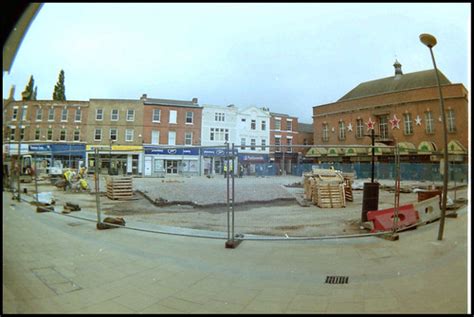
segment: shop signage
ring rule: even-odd
[[[226,152],[226,149],[224,148],[204,148],[200,151],[203,156],[210,157],[224,157]],[[238,150],[236,149],[234,149],[234,155],[236,155],[238,154]],[[233,150],[229,150],[230,153]]]
[[[160,155],[199,155],[199,149],[197,148],[188,148],[190,149],[182,148],[163,148],[148,146],[144,146],[144,150],[145,154]]]
[[[33,144],[29,145],[29,151],[32,152],[48,152],[52,151],[51,146],[50,144]]]

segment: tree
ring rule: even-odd
[[[66,100],[65,90],[64,79],[65,78],[63,70],[60,70],[58,81],[54,88],[53,95],[53,100],[62,100],[62,101]]]
[[[32,100],[32,99],[34,92],[33,90],[34,86],[34,79],[32,74],[30,77],[30,78],[29,82],[22,93],[22,100]]]

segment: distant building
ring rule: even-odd
[[[361,83],[334,103],[313,106],[313,126],[315,147],[310,149],[306,155],[317,161],[359,162],[372,160],[370,150],[353,147],[350,145],[371,145],[369,126],[374,126],[376,137],[376,155],[378,161],[393,161],[393,149],[384,148],[388,145],[396,145],[400,148],[401,160],[412,162],[439,162],[443,155],[443,132],[438,91],[434,70],[429,70],[403,74],[400,62],[394,61],[395,72],[394,76]],[[439,71],[444,99],[448,130],[448,151],[451,161],[465,162],[467,158],[468,138],[468,92],[462,84],[453,84]],[[323,148],[316,145],[343,145],[345,148]]]
[[[275,146],[270,148],[270,161],[274,162],[277,166],[277,174],[291,174],[292,166],[298,162],[298,149],[296,149],[292,146],[298,143],[297,140],[299,126],[298,125],[298,118],[285,114],[270,112],[271,119],[270,122],[270,143]]]
[[[304,123],[298,122],[298,133],[296,136],[296,142],[294,142],[298,145],[304,145],[301,147],[297,147],[293,150],[298,153],[300,163],[304,163],[308,161],[312,161],[311,157],[308,160],[305,156],[310,147],[308,146],[313,145],[313,125],[309,123]]]
[[[201,134],[202,108],[198,103],[198,99],[194,98],[190,101],[166,99],[162,99],[148,98],[145,94],[141,98],[141,105],[143,109],[143,131],[144,135],[143,139],[144,149],[144,176],[185,175],[199,175],[200,171],[200,165],[199,158],[200,154],[199,149],[191,146],[201,145]]]
[[[98,163],[95,158],[95,148],[99,150],[100,163],[99,170],[100,173],[108,173],[110,170],[112,174],[142,175],[143,145],[143,105],[140,100],[126,99],[90,99],[89,104],[89,114],[86,122],[87,130],[87,166],[91,172],[97,167]]]

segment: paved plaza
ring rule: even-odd
[[[458,209],[458,218],[446,218],[444,240],[437,241],[438,222],[400,233],[399,241],[390,241],[377,237],[298,241],[243,241],[236,249],[225,249],[223,238],[207,239],[154,233],[127,229],[97,230],[93,221],[94,209],[86,207],[80,213],[89,217],[89,221],[55,213],[37,213],[35,207],[27,203],[12,200],[11,193],[3,193],[3,313],[280,313],[468,313],[468,206]],[[327,276],[343,276],[348,278],[347,284],[327,284]],[[127,222],[132,227],[139,223]]]

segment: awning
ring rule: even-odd
[[[320,157],[327,154],[327,150],[325,148],[317,147],[313,147],[309,149],[306,154],[305,157]]]
[[[334,148],[329,148],[327,151],[327,156],[331,156],[332,157],[342,155],[342,156],[345,154],[345,150],[342,148],[336,148],[332,147]]]
[[[377,155],[385,155],[390,154],[394,151],[393,150],[383,143],[375,142],[374,145],[374,154]],[[372,154],[372,149],[370,146],[367,150],[368,155],[371,156]]]
[[[367,151],[366,148],[354,147],[347,147],[349,148],[345,148],[345,156],[354,156],[363,155],[363,156],[367,155]]]
[[[429,155],[435,152],[437,152],[437,148],[435,144],[435,143],[427,141],[422,141],[418,146],[418,154],[425,154]]]
[[[460,142],[456,140],[453,140],[448,143],[448,154],[467,154],[467,150],[466,149]]]
[[[400,142],[396,145],[398,146],[400,155],[407,155],[414,154],[417,152],[417,148],[412,143],[408,142]]]

